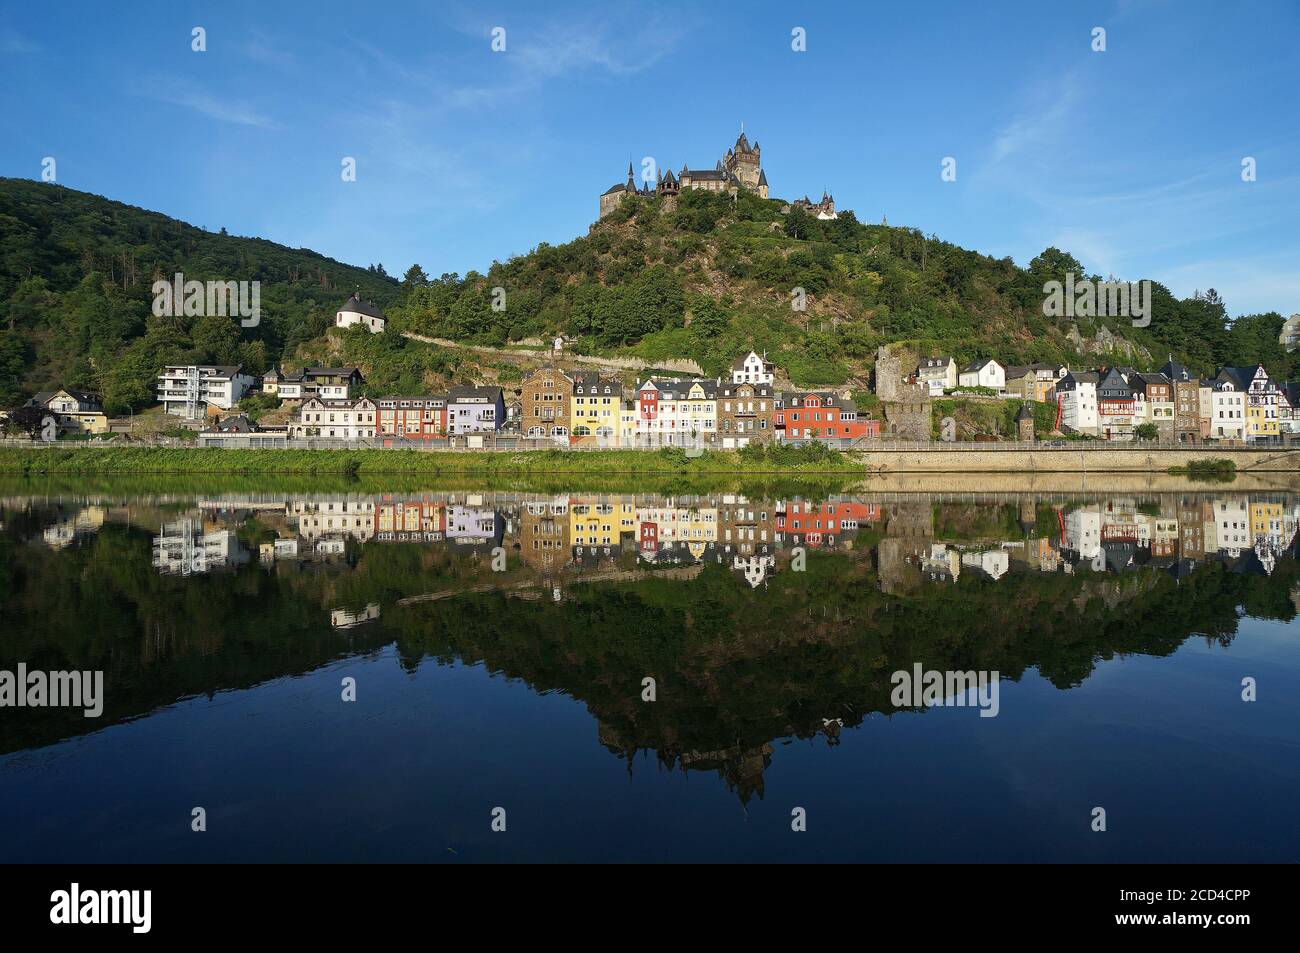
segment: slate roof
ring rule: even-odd
[[[372,302],[362,299],[358,291],[351,296],[339,310],[343,312],[355,312],[364,315],[381,319],[384,317],[381,310]]]
[[[500,387],[484,385],[478,386],[456,386],[449,389],[449,402],[476,401],[485,400],[494,404],[498,397],[503,397],[503,392]]]

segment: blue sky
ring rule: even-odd
[[[596,197],[646,155],[667,166],[711,167],[743,126],[760,144],[773,196],[792,197],[829,191],[862,220],[912,226],[970,248],[1021,262],[1052,243],[1073,252],[1089,270],[1126,279],[1154,278],[1181,294],[1215,286],[1233,313],[1300,310],[1300,7],[1294,0],[1226,4],[1169,0],[816,4],[560,4],[236,3],[28,3],[0,9],[0,101],[7,131],[0,141],[0,175],[39,178],[43,156],[56,157],[59,182],[210,227],[310,248],[355,264],[381,262],[396,275],[417,261],[430,273],[461,272],[583,234],[596,215]],[[191,51],[192,27],[206,29],[207,52]],[[340,180],[345,155],[357,160],[357,182]],[[957,181],[941,182],[941,161],[957,159]],[[505,27],[506,52],[491,52],[491,30]],[[1092,52],[1092,29],[1106,28],[1106,52]],[[795,26],[806,29],[807,51],[790,49]],[[1256,159],[1257,181],[1242,182],[1241,162]]]

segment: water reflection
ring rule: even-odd
[[[39,659],[46,668],[107,670],[106,716],[96,725],[52,712],[7,714],[0,732],[0,751],[36,747],[156,710],[179,699],[246,687],[393,644],[409,671],[426,659],[483,664],[544,692],[561,691],[587,704],[600,745],[628,762],[647,750],[665,767],[714,773],[743,800],[762,795],[775,744],[787,738],[821,738],[831,745],[873,713],[891,713],[888,673],[923,661],[929,668],[997,670],[1014,680],[1032,667],[1061,690],[1081,684],[1102,660],[1124,652],[1166,657],[1193,634],[1228,646],[1243,614],[1291,621],[1300,605],[1296,554],[1300,496],[1220,492],[1123,496],[1006,494],[963,498],[901,493],[758,500],[741,495],[529,494],[487,492],[218,494],[207,497],[13,497],[0,500],[0,615],[6,633],[0,667]],[[659,681],[660,702],[643,705],[638,688],[648,672]]]

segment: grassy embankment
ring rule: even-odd
[[[336,474],[359,476],[383,474],[508,476],[558,474],[656,474],[690,476],[716,474],[848,475],[861,472],[861,466],[849,456],[818,447],[752,447],[737,451],[711,451],[693,459],[677,448],[648,451],[629,450],[494,452],[423,452],[400,450],[261,450],[170,448],[0,449],[0,473],[29,475],[128,473],[189,474]]]
[[[1236,465],[1234,461],[1229,459],[1216,458],[1211,459],[1191,461],[1187,466],[1170,468],[1168,472],[1173,475],[1185,475],[1194,480],[1199,480],[1207,482],[1230,482],[1236,478]]]

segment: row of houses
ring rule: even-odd
[[[1190,495],[1172,499],[1165,496],[1156,507],[1132,498],[1116,498],[1069,507],[1060,514],[1059,531],[1040,536],[1035,533],[1037,518],[1033,501],[1022,502],[1021,539],[962,543],[925,539],[911,540],[901,546],[882,546],[879,561],[882,579],[889,579],[894,592],[907,577],[889,563],[899,560],[919,571],[924,582],[951,583],[968,574],[999,580],[1021,562],[1042,572],[1072,574],[1082,571],[1121,573],[1146,569],[1164,570],[1180,579],[1208,561],[1224,562],[1232,572],[1272,574],[1279,557],[1295,545],[1300,528],[1300,503],[1283,495],[1237,495],[1218,497]]]
[[[777,391],[773,364],[752,351],[735,362],[729,379],[649,377],[629,388],[616,378],[549,365],[535,369],[523,379],[517,393],[508,395],[499,385],[452,386],[446,394],[374,397],[327,394],[321,389],[302,400],[287,429],[289,439],[373,440],[387,446],[463,437],[471,448],[500,433],[566,446],[656,447],[661,446],[739,448],[754,443],[820,441],[840,448],[880,433],[880,422],[860,413],[850,394],[825,391]],[[282,376],[277,384],[279,396],[286,398]],[[339,375],[352,369],[328,369]]]
[[[1140,372],[1126,367],[1105,367],[1092,371],[1071,371],[1055,384],[1053,395],[1058,408],[1058,425],[1064,432],[1079,432],[1113,440],[1132,440],[1137,426],[1154,423],[1162,438],[1184,443],[1229,440],[1252,443],[1273,441],[1300,432],[1300,382],[1273,382],[1263,365],[1221,368],[1213,378],[1201,378],[1171,359],[1157,372]]]
[[[1273,382],[1263,365],[1221,368],[1213,378],[1201,378],[1171,358],[1159,371],[1145,372],[1122,366],[1107,366],[1086,370],[1073,370],[1062,364],[1040,363],[1022,366],[1004,366],[995,359],[982,359],[959,368],[951,355],[922,359],[914,375],[932,397],[973,388],[986,388],[1000,395],[1057,404],[1057,427],[1061,432],[1086,434],[1112,440],[1132,440],[1137,427],[1152,423],[1162,439],[1187,443],[1215,440],[1262,441],[1300,432],[1300,382]]]

